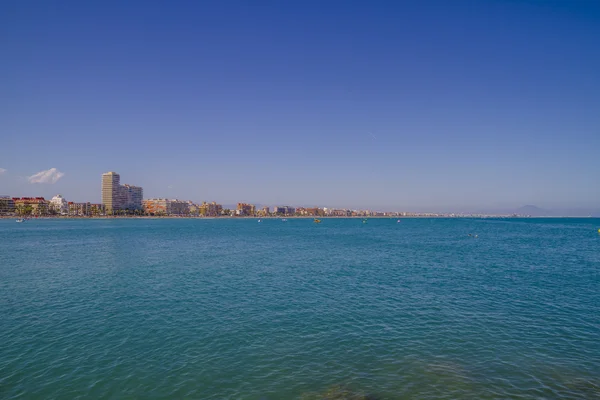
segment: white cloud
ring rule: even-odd
[[[2,175],[6,173],[7,171],[6,169],[2,168],[0,168],[0,175]]]
[[[64,176],[64,173],[59,171],[55,168],[51,168],[51,169],[39,172],[27,178],[30,183],[48,183],[53,184],[57,182],[61,178]]]

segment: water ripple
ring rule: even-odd
[[[36,221],[28,225],[0,221],[0,398],[85,399],[89,398],[308,399],[536,399],[541,398],[600,399],[600,238],[596,233],[599,220],[404,220],[402,225],[385,219],[362,224],[360,220],[326,220],[318,227],[307,220],[265,220],[261,225],[249,220]],[[477,239],[466,236],[473,231],[478,233]]]

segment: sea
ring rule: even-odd
[[[600,399],[600,219],[506,219],[480,218],[324,219],[318,224],[311,219],[287,219],[98,219],[94,220],[40,219],[17,223],[12,219],[0,220],[0,399],[524,399]]]

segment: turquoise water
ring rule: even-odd
[[[271,220],[167,220],[33,220],[21,224],[0,219],[0,399],[32,399],[119,398],[274,399],[313,398],[337,385],[375,399],[600,399],[600,220],[596,219],[403,219],[400,224],[388,219],[326,219],[319,225],[307,219]]]

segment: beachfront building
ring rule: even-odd
[[[264,207],[256,211],[256,216],[265,217],[270,215],[270,211],[269,207]]]
[[[99,203],[94,203],[90,204],[90,215],[95,216],[105,215],[105,208],[103,204]]]
[[[191,215],[195,215],[195,216],[199,215],[199,206],[192,202],[193,201],[188,201],[189,214]]]
[[[104,215],[105,211],[105,208],[103,204],[95,204],[88,202],[67,202],[67,212],[69,216],[95,216]]]
[[[49,204],[50,209],[56,213],[61,214],[65,214],[67,213],[69,209],[67,200],[59,194],[55,196],[50,200],[50,206]]]
[[[237,203],[236,215],[243,216],[251,216],[255,215],[256,211],[255,206],[251,204],[243,203]]]
[[[180,216],[185,215],[189,215],[190,210],[189,203],[186,201],[175,199],[168,201],[169,209],[168,214],[171,215],[178,215]]]
[[[108,213],[111,213],[117,210],[122,209],[124,203],[121,190],[120,189],[120,175],[115,172],[107,172],[102,175],[102,184],[101,193],[102,199],[101,201],[104,205]]]
[[[127,210],[142,210],[143,192],[143,188],[138,186],[128,185],[130,184],[125,184],[120,186],[120,190],[123,192],[122,196],[124,200],[124,204],[123,208]]]
[[[218,216],[222,214],[223,208],[221,204],[217,204],[217,203],[213,201],[213,202],[209,204],[209,209],[208,207],[209,215],[210,216]]]
[[[68,215],[71,216],[87,216],[91,215],[91,204],[88,202],[68,202]]]
[[[296,212],[295,208],[288,206],[275,206],[273,210],[273,214],[282,215],[292,215]]]
[[[303,208],[297,208],[296,211],[297,214],[303,216],[324,216],[325,214],[324,209],[323,209],[316,207],[311,208],[307,208],[301,207]]]
[[[340,217],[347,217],[351,216],[352,213],[351,210],[341,209],[329,209],[326,214],[331,216]]]
[[[14,213],[15,209],[15,204],[13,199],[9,196],[0,196],[0,215],[5,215]]]
[[[202,216],[213,217],[220,216],[223,210],[221,205],[213,201],[212,203],[203,202],[199,207],[199,214]]]
[[[117,211],[124,210],[141,210],[142,208],[143,191],[142,187],[127,184],[121,185],[120,182],[120,175],[113,171],[102,174],[102,185],[101,192],[102,202],[108,214],[113,214]]]
[[[176,199],[166,199],[158,198],[156,199],[149,199],[143,200],[143,209],[145,213],[152,215],[190,215],[190,202]]]
[[[20,215],[46,215],[48,212],[48,208],[49,202],[43,197],[23,197],[19,198],[12,198],[15,206],[15,211]]]
[[[155,198],[157,199],[149,199],[143,200],[142,205],[144,212],[150,215],[167,215],[168,205],[169,200],[165,199]]]

